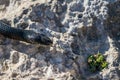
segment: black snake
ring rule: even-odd
[[[37,33],[31,30],[27,30],[19,29],[11,27],[8,25],[0,21],[0,34],[3,35],[3,36],[8,38],[17,40],[26,42],[34,44],[39,44],[48,45],[52,44],[52,40],[44,34]]]

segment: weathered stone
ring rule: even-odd
[[[1,12],[0,15],[1,20],[5,22],[5,23],[14,27],[22,29],[33,30],[39,33],[43,33],[48,35],[53,41],[53,45],[49,46],[45,46],[29,44],[9,39],[1,39],[2,44],[0,46],[0,79],[5,80],[42,80],[119,80],[120,68],[119,69],[120,59],[120,41],[119,43],[120,35],[120,0],[33,0],[0,0],[0,6],[4,6],[4,8],[0,9]],[[89,69],[87,63],[87,59],[90,54],[95,54],[99,52],[106,56],[106,59],[109,64],[108,67],[97,73],[92,73]]]

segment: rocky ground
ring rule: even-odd
[[[0,19],[4,21],[7,24],[13,27],[21,29],[33,30],[39,33],[41,32],[49,36],[53,41],[53,46],[41,46],[25,43],[26,42],[17,41],[1,37],[0,42],[0,80],[119,80],[120,78],[120,0],[0,0]],[[87,63],[87,59],[89,55],[98,53],[98,52],[102,53],[106,58],[107,62],[109,63],[108,67],[102,70],[95,73],[90,72]]]

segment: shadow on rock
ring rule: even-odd
[[[113,42],[114,46],[120,50],[120,1],[117,1],[117,2],[109,4],[108,7],[109,11],[108,9],[108,17],[106,21],[105,22],[105,28],[108,33],[108,34],[110,37],[111,38],[115,41]]]

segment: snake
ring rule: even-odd
[[[28,30],[20,29],[12,27],[1,21],[0,22],[0,34],[4,36],[6,38],[14,39],[15,40],[22,41],[33,44],[49,45],[51,45],[53,42],[48,36],[42,33],[38,33],[32,30]]]

